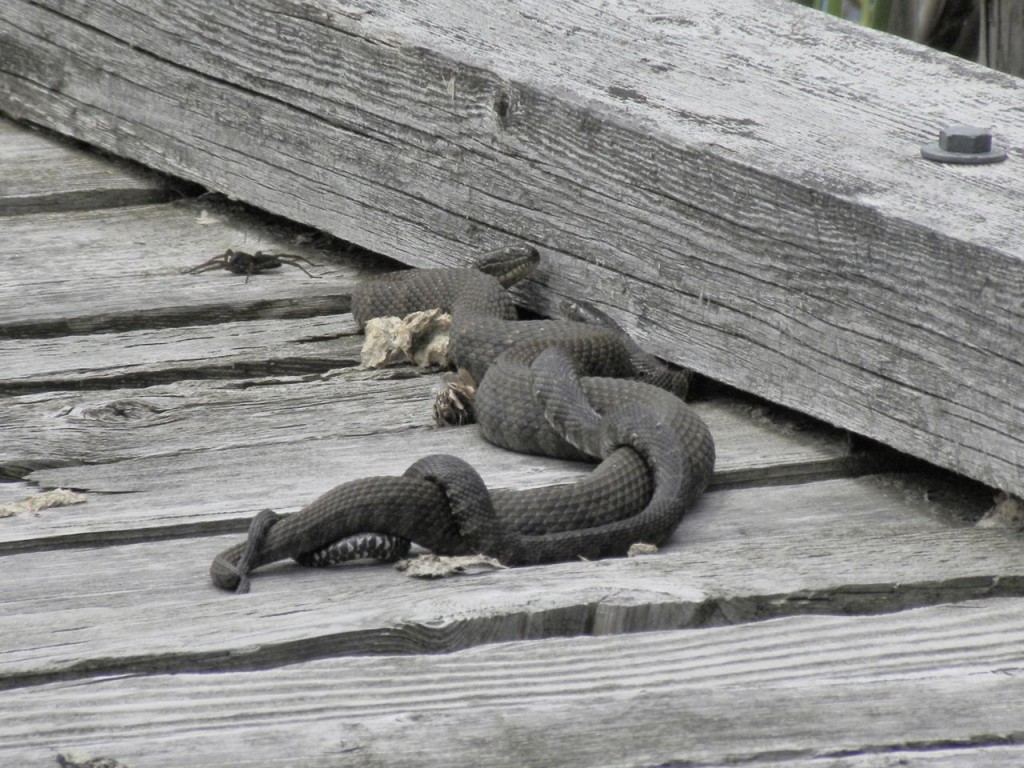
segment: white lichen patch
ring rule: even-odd
[[[365,339],[361,353],[361,363],[364,368],[377,368],[410,362],[421,367],[447,366],[449,362],[450,334],[452,317],[438,308],[412,313],[403,318],[391,317],[375,318],[368,321],[365,330]]]
[[[627,557],[636,557],[655,554],[660,550],[656,545],[642,542],[636,542],[630,546],[627,552]]]
[[[419,578],[440,578],[455,575],[469,574],[486,570],[501,569],[505,567],[496,559],[482,555],[458,556],[441,556],[433,554],[426,554],[400,561],[396,564],[396,568],[407,575]]]
[[[88,500],[86,496],[66,489],[59,488],[30,496],[18,501],[0,506],[0,518],[14,516],[26,513],[35,513],[46,508],[64,506],[82,503]]]

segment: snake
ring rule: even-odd
[[[476,386],[473,412],[484,440],[516,452],[597,463],[593,470],[573,483],[526,489],[487,488],[478,471],[456,455],[434,454],[415,460],[401,476],[372,476],[341,483],[288,516],[265,509],[253,518],[246,540],[217,554],[209,568],[212,582],[222,589],[248,592],[252,570],[289,557],[304,565],[327,565],[366,556],[389,561],[406,555],[410,541],[438,555],[487,555],[510,567],[625,555],[636,542],[662,546],[707,487],[714,469],[716,447],[707,425],[683,399],[690,372],[676,370],[647,353],[604,312],[584,304],[569,305],[570,319],[520,320],[509,288],[532,271],[541,257],[532,245],[514,245],[487,254],[470,267],[404,270],[367,280],[352,291],[352,314],[361,329],[374,317],[403,316],[418,310],[440,308],[452,315],[449,358]]]

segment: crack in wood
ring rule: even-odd
[[[269,669],[303,662],[336,657],[399,656],[447,654],[483,645],[505,642],[707,628],[751,623],[802,615],[870,616],[983,598],[1024,597],[1024,575],[1011,577],[970,577],[941,582],[898,584],[847,585],[832,589],[776,595],[750,595],[729,598],[622,605],[601,601],[564,606],[536,612],[518,611],[506,614],[433,623],[409,622],[389,627],[329,634],[255,646],[196,652],[179,652],[89,659],[58,669],[0,675],[0,691],[105,675],[227,672]],[[867,753],[865,747],[850,754]]]
[[[1024,744],[1024,730],[1004,734],[984,733],[962,739],[939,739],[927,741],[911,741],[904,743],[866,745],[853,749],[839,750],[827,752],[816,752],[814,756],[822,758],[843,758],[877,754],[933,752],[941,750],[972,750],[982,747],[991,747],[1014,746]],[[971,764],[979,764],[981,756],[977,754],[970,754]]]
[[[158,309],[149,311],[110,312],[88,316],[19,322],[8,322],[0,325],[0,339],[51,338],[126,330],[139,330],[220,324],[226,321],[265,319],[301,319],[336,314],[344,314],[351,311],[351,298],[348,292],[334,295],[313,296],[303,302],[297,302],[292,298],[268,299],[256,301],[240,298],[238,302],[205,305],[199,313],[195,307],[184,306]]]
[[[246,377],[281,376],[298,376],[323,373],[340,368],[358,368],[360,361],[349,358],[282,358],[259,361],[239,361],[220,365],[184,366],[163,369],[121,373],[109,376],[98,374],[83,379],[43,378],[20,381],[0,381],[0,395],[20,395],[60,391],[90,391],[138,387],[146,387],[186,380],[235,379]]]
[[[799,761],[842,760],[872,755],[885,755],[916,754],[943,751],[972,750],[1020,745],[1024,743],[1024,732],[1013,732],[1006,734],[985,734],[959,739],[938,739],[930,741],[913,741],[866,745],[855,748],[827,751],[815,749],[780,749],[759,751],[729,756],[711,761],[698,760],[670,761],[658,764],[657,768],[713,768],[725,765],[762,765],[768,763],[783,765]],[[975,752],[964,755],[973,764],[979,764],[985,755]]]
[[[174,540],[185,540],[246,532],[250,522],[251,517],[203,521],[192,523],[178,523],[162,526],[153,526],[142,529],[123,529],[48,536],[44,538],[26,539],[0,542],[0,557],[35,552],[55,552],[101,546],[113,546]],[[66,490],[78,492],[84,489],[70,488]]]

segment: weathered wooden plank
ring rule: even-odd
[[[0,339],[0,355],[6,363],[0,374],[0,394],[61,389],[107,389],[128,383],[146,384],[192,378],[279,375],[313,373],[359,365],[363,336],[349,313],[308,318],[223,322],[213,325],[176,327],[38,338]],[[123,296],[130,301],[131,293]]]
[[[256,317],[305,316],[348,312],[351,287],[365,274],[378,273],[385,267],[339,246],[316,247],[312,232],[211,203],[180,201],[172,204],[8,217],[4,219],[5,251],[0,288],[0,337],[88,333],[170,325],[184,325]],[[221,269],[196,275],[182,272],[230,249],[295,253],[312,261],[317,280],[287,265],[248,280]]]
[[[0,405],[0,413],[9,418],[10,439],[0,453],[0,467],[10,476],[23,476],[45,487],[69,487],[90,493],[90,501],[64,513],[41,514],[0,525],[0,552],[72,541],[78,543],[145,538],[197,530],[242,530],[253,513],[267,505],[282,510],[296,509],[336,484],[368,475],[400,475],[415,459],[433,453],[452,453],[470,459],[490,487],[531,487],[574,482],[592,469],[590,465],[511,453],[484,442],[475,426],[442,430],[433,428],[430,404],[437,377],[377,382],[355,371],[325,380],[239,388],[238,383],[219,384],[187,382],[169,387],[106,393],[102,396],[61,393],[16,398]],[[718,454],[714,486],[778,482],[851,475],[873,465],[873,457],[854,453],[840,435],[809,429],[797,432],[780,429],[767,419],[753,419],[744,405],[725,401],[694,404],[715,435]],[[26,411],[11,406],[20,402],[30,406]]]
[[[635,765],[769,765],[892,766],[1007,765],[1021,757],[1019,701],[1023,693],[1024,600],[978,601],[869,618],[795,617],[749,626],[489,646],[444,656],[329,659],[256,672],[109,677],[5,691],[0,720],[0,757],[11,764],[43,765],[60,752],[113,757],[135,767],[192,764],[227,766],[249,761],[257,750],[261,764],[287,765],[562,766]]]
[[[943,168],[920,159],[917,149],[946,123],[962,120],[997,126],[997,143],[1024,144],[1015,80],[782,2],[622,2],[610,7],[520,0],[484,12],[474,4],[377,2],[346,6],[265,0],[229,10],[183,0],[144,10],[113,2],[7,3],[0,13],[5,109],[416,264],[459,261],[510,236],[535,241],[551,260],[525,295],[542,310],[565,296],[603,303],[658,354],[1005,489],[1024,493],[1024,407],[1019,396],[1022,306],[1020,162],[977,168]]]
[[[57,138],[16,124],[0,117],[0,216],[48,211],[75,210],[163,202],[173,197],[174,193],[167,180],[150,171],[129,163],[84,152]]]
[[[176,454],[294,443],[340,437],[359,437],[433,427],[432,402],[443,376],[409,366],[375,371],[352,367],[360,336],[316,352],[317,343],[309,343],[309,359],[338,363],[339,368],[321,376],[298,377],[288,376],[225,380],[183,380],[170,385],[96,392],[56,391],[0,399],[0,415],[5,427],[5,442],[0,448],[0,466],[89,464],[135,458],[167,457]],[[834,472],[854,453],[845,435],[822,425],[796,422],[764,406],[736,396],[721,396],[691,405],[709,424],[718,441],[720,464],[731,474],[769,465],[808,464],[824,470],[824,463],[835,462]],[[227,362],[255,348],[259,352],[241,362],[240,367],[286,367],[256,329],[254,345],[243,336],[216,335],[211,341],[224,342]],[[185,351],[205,347],[208,336],[167,355],[187,362],[198,359]],[[142,333],[142,338],[180,339],[177,329]],[[343,326],[346,321],[301,321],[312,330]],[[285,326],[283,336],[302,328],[287,328],[293,321],[275,320],[273,331]],[[734,478],[728,482],[751,481],[752,477]]]
[[[0,679],[7,685],[117,671],[189,670],[263,667],[329,655],[433,652],[504,640],[718,625],[803,613],[870,613],[972,598],[1024,594],[1018,539],[1005,531],[955,527],[937,517],[962,511],[963,501],[926,499],[924,486],[908,481],[834,480],[787,487],[711,491],[702,498],[658,556],[511,569],[448,581],[413,580],[384,565],[311,571],[285,562],[257,572],[251,596],[239,597],[213,588],[206,571],[211,558],[240,535],[5,555],[1,560],[5,589],[0,595]]]

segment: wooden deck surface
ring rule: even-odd
[[[349,765],[648,765],[1011,766],[1024,760],[1019,704],[1024,688],[1024,579],[1018,535],[971,525],[991,503],[991,492],[939,472],[907,468],[896,455],[757,400],[721,391],[696,404],[714,432],[720,456],[714,484],[661,553],[645,557],[495,571],[441,580],[416,580],[384,565],[310,571],[285,563],[257,572],[250,596],[226,595],[210,585],[206,570],[213,555],[240,537],[255,510],[293,510],[339,482],[368,474],[399,473],[419,455],[442,450],[472,459],[490,485],[521,487],[571,481],[589,467],[509,454],[484,444],[473,427],[443,430],[430,426],[430,399],[438,377],[405,370],[370,372],[357,368],[359,337],[346,310],[352,284],[391,267],[365,253],[217,200],[175,200],[159,178],[127,171],[20,127],[0,122],[0,180],[0,226],[5,231],[0,310],[0,506],[61,486],[85,497],[81,503],[0,517],[0,765],[42,765],[107,756],[126,766]],[[229,247],[302,253],[316,263],[315,279],[289,267],[249,280],[223,272],[180,273]]]
[[[1021,80],[779,0],[622,0],[599,2],[388,0],[261,0],[229,5],[187,0],[139,5],[112,0],[8,1],[0,5],[0,109],[418,266],[458,263],[509,239],[533,242],[548,260],[519,296],[532,308],[549,314],[563,297],[597,302],[660,355],[721,380],[1020,496],[1024,493],[1024,351],[1021,344],[1024,244]],[[963,121],[993,129],[1010,160],[985,167],[943,166],[922,159],[919,149],[945,126]]]

